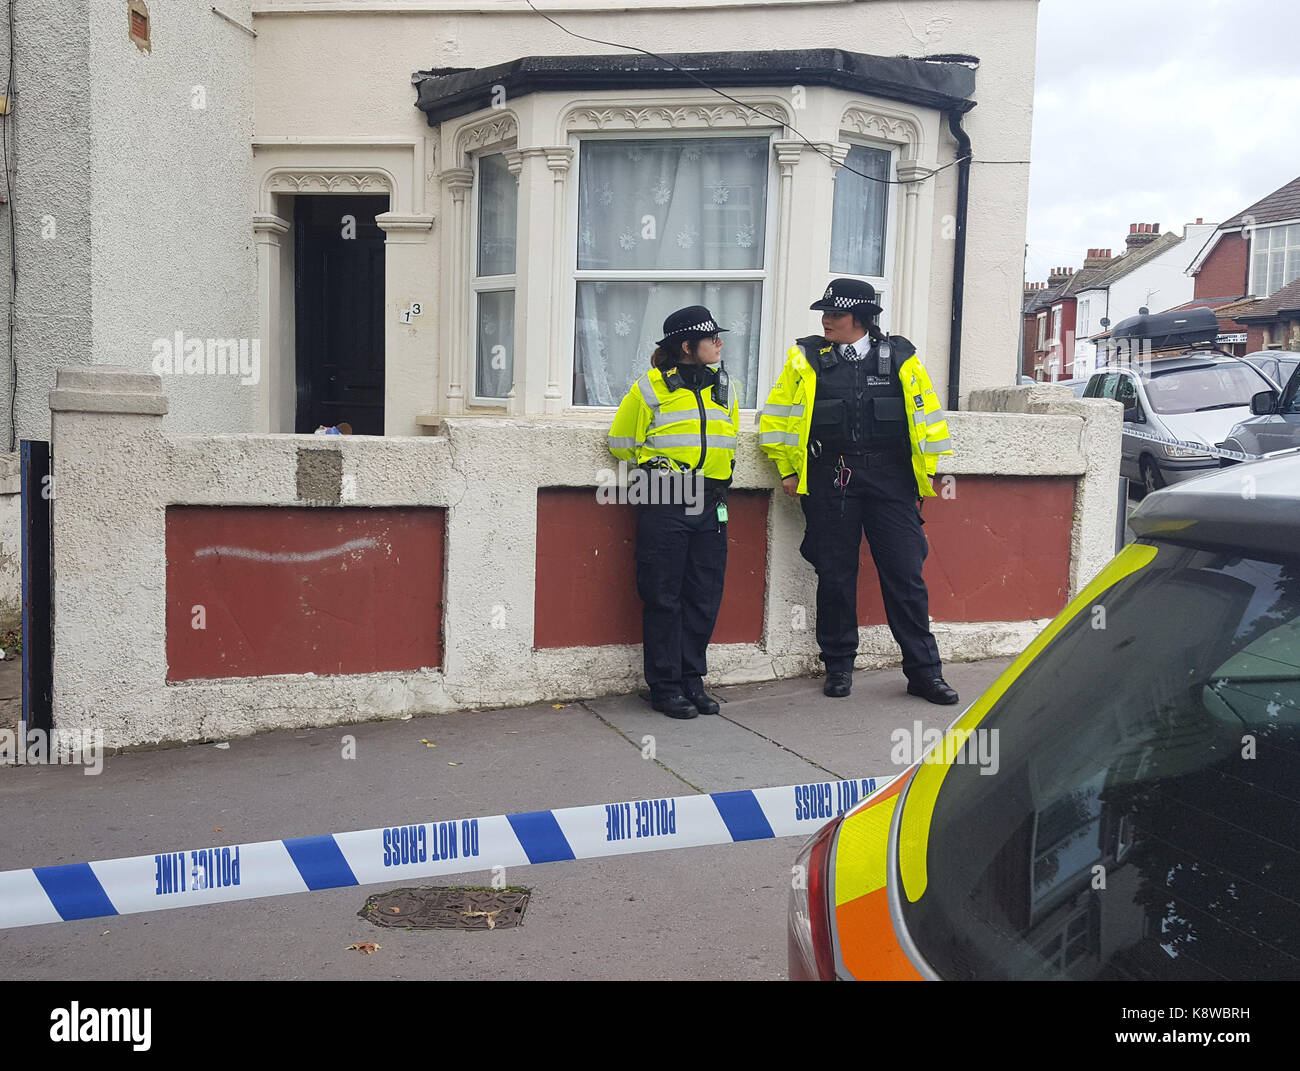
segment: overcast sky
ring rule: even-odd
[[[1300,5],[1293,0],[1040,0],[1026,273],[1029,281],[1044,281],[1052,266],[1080,267],[1088,247],[1111,248],[1115,256],[1124,250],[1130,222],[1156,223],[1181,235],[1183,224],[1201,217],[1217,225],[1300,174]]]

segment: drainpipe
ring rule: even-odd
[[[952,312],[949,355],[948,411],[958,410],[964,287],[964,278],[970,167],[970,138],[961,126],[961,112],[953,111],[948,114],[949,129],[958,143],[958,157],[965,157],[958,165],[957,209],[952,291]]]

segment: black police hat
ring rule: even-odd
[[[664,337],[655,344],[661,347],[669,343],[694,338],[708,337],[729,330],[719,327],[711,313],[705,306],[698,305],[684,308],[670,314],[663,323]]]
[[[837,312],[850,312],[856,309],[862,309],[870,316],[880,315],[882,307],[875,302],[876,292],[869,283],[849,278],[836,278],[828,285],[822,299],[810,305],[810,310],[825,310]]]

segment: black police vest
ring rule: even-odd
[[[856,453],[886,450],[904,454],[910,450],[902,387],[897,368],[907,354],[900,352],[905,348],[895,345],[887,377],[879,374],[877,346],[873,344],[865,359],[848,361],[831,352],[817,357],[819,363],[810,439],[821,441],[824,453]],[[815,355],[818,348],[809,347]]]

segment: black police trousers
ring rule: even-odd
[[[865,534],[879,577],[887,622],[903,656],[902,668],[909,681],[921,682],[942,674],[941,658],[929,627],[928,594],[921,572],[928,550],[917,501],[917,488],[909,457],[871,458],[865,466],[857,458],[845,461],[853,469],[847,487],[840,489],[834,470],[835,457],[810,458],[806,495],[801,497],[807,527],[800,554],[817,570],[816,637],[827,672],[851,671],[858,647],[857,590],[860,543]]]
[[[702,512],[691,514],[683,504],[641,504],[637,522],[636,577],[638,593],[642,600],[644,676],[656,701],[684,691],[698,691],[707,670],[706,653],[722,599],[727,551],[727,524],[718,520],[716,505],[711,495],[705,495]]]

